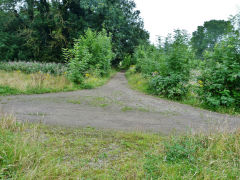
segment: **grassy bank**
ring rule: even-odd
[[[65,75],[54,75],[47,73],[40,72],[27,74],[20,71],[14,71],[10,72],[4,71],[0,71],[0,95],[5,95],[28,94],[37,94],[44,93],[59,92],[70,91],[87,88],[95,88],[104,84],[117,72],[113,70],[112,70],[110,74],[110,76],[104,77],[101,78],[92,76],[88,77],[84,80],[83,84],[79,85],[77,85],[68,80]]]
[[[181,100],[178,101],[178,102],[200,108],[221,113],[225,113],[235,115],[239,115],[240,113],[240,109],[238,109],[230,107],[221,107],[212,108],[208,106],[207,106],[197,98],[196,94],[194,91],[194,85],[190,90],[186,97]],[[146,94],[153,95],[154,95],[152,91],[150,90],[149,81],[148,79],[144,77],[141,73],[133,73],[129,71],[126,72],[126,77],[131,88],[135,90],[137,90]],[[158,97],[166,99],[166,97],[160,96],[155,96]]]
[[[211,135],[196,135],[174,136],[164,137],[156,134],[136,133],[138,132],[131,133],[116,131],[99,130],[92,128],[67,129],[58,127],[48,127],[43,125],[23,124],[16,123],[14,116],[3,115],[0,121],[0,179],[161,179],[240,179],[240,131],[232,134],[227,133]]]

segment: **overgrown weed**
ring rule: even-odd
[[[95,88],[100,86],[104,84],[109,81],[109,79],[115,75],[117,71],[113,70],[112,70],[109,76],[103,77],[102,78],[98,77],[94,77],[92,76],[84,80],[83,84],[79,85],[74,84],[73,82],[69,81],[65,75],[52,75],[48,73],[37,72],[37,73],[30,74],[26,74],[19,71],[8,72],[4,71],[0,71],[0,95],[4,95],[25,94],[31,94],[48,93],[52,92],[71,91],[80,89],[91,88]]]
[[[17,123],[14,116],[1,115],[0,128],[0,178],[5,179],[110,179],[124,179],[128,178],[139,179],[240,179],[240,131],[220,133],[213,133],[205,134],[201,133],[181,135],[162,136],[157,134],[138,132],[126,132],[105,130],[101,130],[93,128],[73,128],[49,127],[39,124]]]

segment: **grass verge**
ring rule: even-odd
[[[193,92],[189,92],[186,97],[182,100],[177,102],[184,104],[187,104],[196,107],[209,110],[212,111],[225,114],[238,115],[240,114],[240,109],[238,109],[230,107],[223,107],[211,108],[205,105],[201,102],[199,100]],[[167,99],[166,97],[159,96],[153,95],[153,94],[150,90],[149,85],[149,81],[140,73],[132,73],[128,71],[127,73],[126,71],[126,77],[128,81],[128,83],[132,89],[142,92],[146,94],[152,95],[160,98]]]
[[[95,88],[100,86],[106,83],[116,72],[115,70],[112,70],[109,76],[101,78],[97,77],[92,77],[92,76],[86,79],[82,85],[77,85],[71,82],[63,75],[50,75],[52,74],[37,72],[39,73],[26,74],[19,71],[8,72],[6,71],[0,71],[0,95],[6,95],[29,94],[36,94],[56,92],[74,91],[75,90],[87,88]]]
[[[149,85],[148,80],[143,77],[140,73],[136,73],[132,74],[133,73],[126,72],[126,74],[125,74],[129,84],[132,89],[140,91],[144,93],[148,94],[150,93],[149,89]]]
[[[91,76],[85,79],[83,85],[84,83],[83,88],[90,89],[98,87],[103,85],[109,81],[117,72],[115,69],[112,69],[110,72],[109,76],[104,77],[100,78],[99,77]]]
[[[127,132],[100,130],[92,128],[71,128],[49,127],[37,124],[19,124],[13,116],[2,115],[0,121],[0,179],[240,179],[240,132],[205,135],[197,134],[199,135],[170,136],[164,137],[157,134],[153,134],[136,132],[131,133]]]

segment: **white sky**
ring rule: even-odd
[[[168,33],[172,33],[174,29],[184,29],[191,33],[197,29],[197,26],[203,25],[204,21],[208,21],[214,19],[220,20],[221,19],[228,20],[229,17],[238,13],[240,9],[240,0],[134,0],[137,6],[137,9],[141,11],[140,15],[144,21],[145,29],[150,32],[151,40],[154,43],[156,40],[158,35],[161,36],[166,37]]]

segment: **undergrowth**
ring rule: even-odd
[[[17,123],[15,118],[12,116],[1,114],[0,125],[0,179],[240,179],[240,131],[233,133],[219,133],[206,135],[202,134],[192,134],[177,136],[163,136],[155,134],[136,132],[131,133],[127,132],[104,130],[99,130],[92,128],[74,128],[49,127],[39,124],[25,124]]]
[[[221,113],[225,113],[233,115],[237,115],[240,114],[240,109],[236,107],[224,107],[220,106],[216,107],[207,106],[204,102],[200,101],[196,94],[194,87],[195,86],[192,86],[189,91],[183,99],[176,101],[178,102],[200,108],[205,109],[212,111]],[[141,73],[131,72],[131,67],[126,73],[126,77],[128,81],[129,85],[132,89],[137,90],[146,94],[149,94],[154,95],[154,94],[151,89],[149,83],[149,79],[142,74]],[[166,99],[166,98],[167,97],[158,95],[157,97],[163,98]]]
[[[52,75],[48,73],[43,73],[41,72],[29,74],[24,73],[20,71],[7,72],[5,71],[0,71],[0,95],[6,95],[29,94],[35,94],[48,93],[57,92],[74,91],[72,90],[95,88],[100,86],[106,83],[116,72],[115,70],[111,70],[109,76],[99,77],[89,74],[89,76],[84,79],[83,83],[79,85],[75,84],[67,79],[66,76],[62,75]]]

